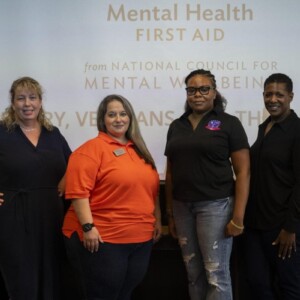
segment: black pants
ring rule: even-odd
[[[278,253],[279,245],[273,246],[272,243],[277,237],[280,231],[279,229],[270,231],[263,231],[247,229],[245,233],[244,240],[247,279],[250,288],[250,292],[252,295],[251,299],[262,300],[300,300],[300,229],[296,234],[297,252],[293,252],[292,257],[283,259],[278,257]]]
[[[86,299],[91,300],[109,300],[113,299],[118,300],[129,300],[133,290],[142,280],[146,273],[148,267],[152,246],[152,240],[140,243],[118,244],[105,243],[100,245],[98,252],[91,253],[84,248],[82,243],[79,239],[77,234],[73,234],[71,239],[65,238],[66,246],[68,255],[72,261],[71,263],[78,274],[77,279],[77,283],[82,295],[86,292]]]

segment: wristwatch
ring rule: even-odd
[[[83,232],[88,232],[89,231],[95,226],[94,223],[86,223],[82,225],[82,228]]]

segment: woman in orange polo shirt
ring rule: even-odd
[[[70,157],[66,175],[66,198],[73,201],[64,220],[63,232],[66,238],[66,246],[72,258],[77,252],[80,263],[76,268],[81,268],[82,272],[86,299],[108,299],[129,300],[133,290],[140,282],[145,274],[147,269],[153,241],[159,238],[161,231],[160,211],[158,199],[159,180],[154,161],[145,144],[139,130],[138,123],[131,105],[127,99],[118,95],[109,95],[100,103],[97,114],[97,125],[99,132],[98,136],[88,141],[78,148]]]

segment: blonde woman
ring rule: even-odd
[[[0,126],[0,234],[0,268],[10,299],[51,300],[60,298],[60,259],[63,249],[63,241],[61,233],[61,228],[63,220],[63,202],[61,197],[64,191],[63,178],[71,151],[66,141],[57,128],[46,119],[42,105],[42,87],[35,79],[28,77],[23,77],[13,82],[10,91],[10,104],[2,116]]]

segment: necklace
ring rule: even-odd
[[[38,128],[28,128],[21,126],[20,127],[21,129],[26,132],[31,132],[36,130]]]

